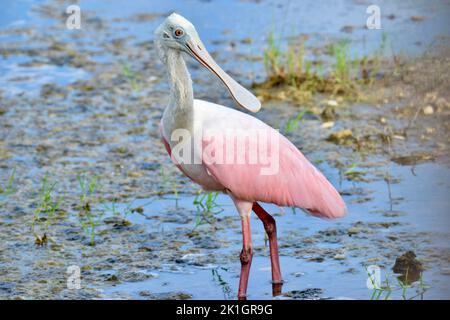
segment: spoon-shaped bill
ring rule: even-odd
[[[219,66],[210,55],[206,50],[200,40],[196,41],[192,40],[187,43],[187,48],[190,54],[204,66],[216,75],[223,82],[230,92],[235,101],[242,107],[252,112],[257,112],[261,109],[261,104],[259,100],[250,92],[238,83]]]

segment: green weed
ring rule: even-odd
[[[332,46],[332,50],[335,61],[334,62],[332,70],[334,78],[337,82],[345,85],[349,83],[350,79],[351,66],[350,61],[349,53],[350,41],[346,39],[340,40]]]
[[[171,179],[172,175],[165,170],[164,166],[161,166],[160,170],[159,175],[162,181],[163,189],[164,190],[158,193],[161,195],[163,195],[167,193],[172,192],[175,196],[176,201],[177,203],[178,197],[178,186],[176,182],[176,179]]]
[[[10,177],[9,177],[5,187],[4,188],[0,188],[0,194],[5,195],[3,196],[8,196],[16,192],[17,191],[13,186],[13,185],[15,178],[16,169],[14,168],[11,173]]]
[[[369,272],[367,267],[365,267],[368,276],[373,286],[373,290],[371,295],[370,300],[389,300],[394,293],[399,293],[402,300],[412,300],[418,298],[423,299],[426,292],[430,287],[424,283],[423,276],[424,275],[420,274],[419,282],[415,282],[411,284],[408,284],[401,280],[401,277],[396,277],[396,283],[390,280],[389,274],[382,283],[378,284],[371,273]],[[412,290],[416,291],[408,296],[408,292]]]
[[[300,112],[297,116],[290,118],[287,123],[285,130],[286,133],[289,133],[293,131],[299,127],[299,124],[303,118],[307,110],[303,110],[305,111]]]
[[[229,284],[224,280],[219,271],[219,269],[222,271],[228,272],[228,269],[223,267],[219,267],[221,268],[216,268],[211,270],[214,281],[221,287],[224,297],[224,299],[228,300],[232,299],[232,292],[233,292]]]
[[[104,212],[100,210],[96,210],[92,207],[92,203],[94,200],[94,194],[98,185],[98,175],[89,176],[78,174],[77,179],[80,188],[79,203],[78,207],[79,209],[78,218],[81,226],[87,237],[89,237],[91,246],[95,245],[96,228],[101,224],[101,221],[104,215]]]
[[[140,89],[140,87],[137,81],[137,76],[135,72],[131,70],[131,69],[127,63],[125,63],[122,65],[122,69],[123,73],[130,83],[131,87],[133,91],[139,91]]]
[[[41,186],[38,192],[38,199],[34,215],[32,222],[31,230],[35,236],[35,240],[36,244],[41,245],[47,243],[49,227],[53,224],[54,220],[55,214],[58,210],[64,198],[63,196],[55,197],[55,188],[57,184],[56,182],[51,182],[46,174],[43,179]],[[36,231],[38,225],[41,230],[42,235],[38,234],[37,229]]]
[[[196,221],[194,229],[200,225],[206,223],[213,223],[214,214],[221,213],[224,209],[216,202],[219,192],[208,192],[206,193],[201,193],[196,196],[193,203],[197,208],[197,214]]]
[[[362,98],[359,87],[364,84],[372,84],[379,72],[383,58],[387,40],[387,36],[383,34],[380,46],[374,53],[359,59],[352,58],[350,54],[351,42],[347,39],[342,39],[328,46],[327,54],[331,56],[331,61],[320,59],[313,50],[314,59],[306,59],[307,56],[304,39],[298,44],[288,46],[286,50],[282,50],[280,43],[275,40],[274,32],[270,32],[267,38],[267,43],[264,53],[264,65],[267,77],[265,81],[253,84],[253,88],[261,98],[284,100],[291,100],[302,103],[310,102],[314,93],[323,93],[331,95],[340,95],[350,100],[358,100]]]

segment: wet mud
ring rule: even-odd
[[[199,188],[182,175],[171,163],[159,138],[159,121],[167,101],[168,87],[152,41],[153,28],[172,10],[185,11],[184,5],[172,1],[149,8],[139,1],[122,11],[103,2],[85,5],[81,30],[74,31],[65,29],[64,1],[42,1],[32,6],[21,4],[17,12],[28,12],[0,25],[0,252],[0,297],[8,299],[236,299],[241,243],[240,220],[227,195],[219,195],[210,203],[198,203]],[[262,111],[256,116],[282,132],[329,178],[343,196],[349,208],[348,216],[338,221],[324,221],[309,216],[301,210],[262,204],[277,219],[281,266],[285,283],[278,299],[291,299],[450,298],[448,283],[450,278],[449,143],[450,88],[448,48],[444,45],[427,50],[424,38],[417,34],[397,44],[408,51],[399,64],[390,54],[386,58],[387,76],[362,89],[370,99],[359,101],[332,94],[314,94],[307,106],[279,96],[264,99]],[[217,61],[246,86],[265,80],[262,53],[265,35],[258,34],[250,21],[237,31],[231,31],[233,18],[209,29],[205,25],[196,26]],[[423,11],[419,0],[417,7],[389,8],[395,15],[388,19],[387,32],[392,34],[393,43],[400,32],[422,27],[434,31],[433,38],[442,39],[448,36],[442,27],[442,10],[449,12],[449,5]],[[261,221],[252,216],[254,256],[248,291],[250,299],[273,299],[267,241]],[[322,51],[328,42],[344,36],[355,39],[357,53],[362,51],[363,26],[351,26],[339,19],[336,24],[319,33],[321,27],[311,24],[310,47]],[[190,63],[196,97],[235,107],[225,89],[197,64]],[[277,1],[236,2],[245,13],[263,9],[281,16],[287,9]],[[373,295],[375,289],[368,289],[368,266],[380,267],[381,280],[389,279],[391,284],[381,295]],[[69,289],[67,269],[70,265],[80,267],[81,289]],[[308,31],[303,29],[282,38],[288,41]],[[212,1],[205,4],[205,11],[212,6],[222,9],[222,2]],[[360,8],[352,1],[344,1],[346,6]],[[352,9],[348,11],[349,20],[357,13]],[[202,17],[191,17],[194,23],[202,21]]]

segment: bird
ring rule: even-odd
[[[330,219],[343,217],[347,212],[346,205],[339,193],[318,169],[310,163],[297,147],[275,129],[248,113],[210,102],[194,98],[192,82],[186,63],[190,56],[197,61],[221,80],[238,106],[252,113],[258,112],[261,108],[261,103],[253,94],[242,86],[220,67],[209,54],[192,23],[178,13],[172,13],[158,26],[154,33],[154,43],[160,59],[165,67],[170,89],[170,95],[159,125],[162,141],[171,159],[183,174],[199,185],[206,191],[219,191],[228,194],[234,203],[241,220],[243,246],[239,256],[241,267],[237,299],[247,299],[247,289],[253,254],[250,225],[250,215],[253,211],[262,222],[269,241],[273,295],[280,295],[283,282],[279,259],[276,224],[275,220],[263,207],[262,203],[271,203],[281,206],[301,208],[308,213],[319,218]]]

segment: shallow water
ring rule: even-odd
[[[261,48],[265,46],[267,33],[273,32],[282,47],[291,40],[298,39],[299,35],[308,35],[307,45],[312,47],[326,44],[343,38],[352,40],[351,53],[353,57],[361,57],[379,49],[384,33],[388,40],[385,55],[403,54],[418,55],[427,50],[430,45],[438,43],[445,37],[450,36],[450,4],[446,1],[411,0],[398,2],[373,1],[369,4],[380,5],[382,17],[382,30],[369,30],[365,28],[367,3],[351,0],[329,1],[285,1],[281,0],[261,1],[231,1],[222,0],[208,1],[159,1],[136,0],[126,5],[112,4],[108,1],[79,1],[82,12],[95,13],[81,28],[88,32],[82,38],[73,38],[74,32],[59,25],[58,37],[67,42],[82,43],[96,53],[92,58],[99,62],[107,62],[112,58],[109,53],[98,47],[98,39],[88,33],[100,25],[103,21],[113,21],[105,35],[105,40],[128,37],[134,42],[148,41],[153,38],[153,31],[166,14],[176,12],[185,16],[195,25],[209,51],[221,50],[224,61],[220,61],[225,67],[243,75],[248,73],[257,80],[261,80],[264,73],[261,62],[251,64],[251,59],[262,55]],[[14,93],[38,89],[45,82],[65,83],[69,80],[85,79],[84,71],[55,67],[44,67],[36,71],[20,67],[22,57],[13,57],[1,61],[0,83],[4,89]],[[3,4],[0,16],[0,28],[27,27],[46,29],[64,22],[63,15],[58,19],[44,19],[34,10],[47,1],[19,0]],[[33,82],[33,88],[21,83],[16,85],[10,81],[12,73],[17,76],[23,74],[37,80]],[[239,46],[239,54],[248,58],[235,61],[227,56],[226,52],[235,53],[237,43],[247,38],[249,42]],[[25,39],[22,34],[14,35],[0,35],[0,41],[12,42]],[[141,14],[150,14],[155,16],[144,18],[141,22],[137,17]],[[423,17],[424,21],[412,22],[410,17]],[[344,26],[353,28],[350,34],[342,31]],[[65,8],[60,6],[61,12]]]
[[[220,63],[240,81],[247,83],[264,77],[262,54],[268,32],[273,30],[283,45],[307,33],[309,47],[318,47],[340,38],[352,38],[352,55],[361,56],[379,47],[383,31],[390,42],[386,55],[403,51],[414,56],[423,53],[429,45],[450,34],[448,2],[411,1],[391,2],[379,1],[383,17],[381,31],[364,30],[367,3],[359,1],[131,1],[124,5],[107,1],[80,1],[80,7],[86,15],[81,31],[70,31],[64,28],[64,7],[57,1],[17,1],[3,2],[0,14],[0,82],[1,98],[0,161],[0,181],[2,188],[12,169],[16,167],[18,191],[9,198],[0,194],[0,298],[176,298],[178,293],[196,299],[235,299],[240,268],[239,253],[242,245],[239,218],[229,198],[221,194],[217,201],[223,211],[216,213],[209,223],[195,227],[199,212],[193,202],[197,189],[173,169],[158,138],[158,125],[168,88],[151,43],[153,30],[168,12],[176,11],[189,18],[196,26],[204,42]],[[424,295],[425,299],[449,298],[450,227],[449,192],[450,170],[446,159],[402,166],[390,161],[390,154],[370,154],[356,163],[364,179],[351,180],[335,167],[337,158],[348,164],[354,161],[352,149],[326,142],[327,132],[320,128],[320,121],[312,117],[288,137],[312,160],[322,161],[318,166],[343,195],[349,209],[348,217],[335,221],[325,221],[305,215],[302,211],[263,205],[277,219],[282,271],[285,282],[282,293],[302,292],[296,298],[370,299],[373,292],[366,287],[367,277],[365,266],[380,265],[382,276],[396,280],[391,271],[396,258],[411,249],[425,266],[423,282],[431,287]],[[110,207],[112,199],[118,200],[117,211],[126,211],[125,200],[134,199],[132,207],[144,206],[144,214],[128,213],[131,227],[108,221],[108,214],[101,220],[94,247],[89,246],[89,239],[80,226],[77,208],[79,193],[76,175],[80,171],[102,176],[98,194]],[[48,231],[54,242],[42,247],[36,247],[28,228],[36,209],[39,187],[45,172],[58,184],[58,194],[65,194],[64,215]],[[270,263],[261,223],[253,216],[252,228],[255,251],[248,291],[250,299],[271,299]],[[228,105],[233,103],[226,91],[202,69],[191,65],[197,96]],[[363,126],[387,112],[367,105],[355,105],[336,122],[336,128]],[[277,128],[298,112],[298,106],[286,103],[268,102],[257,116]],[[82,269],[82,291],[66,290],[66,267],[78,264]],[[397,148],[408,154],[422,148],[430,152],[438,147],[420,142],[411,145],[406,143]],[[126,63],[135,71],[139,89],[132,88],[122,69]],[[343,26],[355,26],[351,34],[340,31]],[[412,22],[412,16],[424,16],[424,21]],[[415,296],[415,287],[407,290],[407,297]],[[401,299],[401,292],[395,291],[390,298]],[[173,195],[172,184],[177,186],[178,196]]]
[[[448,214],[448,202],[445,198],[450,192],[450,171],[447,167],[435,164],[425,164],[414,167],[392,166],[391,173],[402,180],[401,184],[392,184],[390,196],[385,182],[370,183],[369,188],[375,191],[371,200],[363,204],[353,204],[350,197],[344,198],[349,205],[349,215],[338,221],[323,221],[298,211],[294,213],[289,209],[284,210],[274,205],[264,204],[267,211],[277,214],[277,224],[281,254],[281,264],[285,282],[282,292],[300,291],[311,289],[320,290],[318,294],[307,298],[360,299],[369,299],[374,291],[366,287],[367,275],[364,265],[368,255],[376,259],[390,251],[381,240],[393,235],[401,238],[393,241],[402,242],[403,232],[418,238],[413,249],[418,253],[437,247],[448,253],[450,218]],[[143,300],[146,291],[154,293],[187,292],[195,299],[234,299],[237,288],[240,266],[238,258],[240,237],[239,222],[233,226],[216,232],[209,230],[199,231],[213,234],[213,238],[224,239],[233,245],[221,245],[213,249],[200,249],[198,253],[180,256],[178,263],[164,265],[161,269],[149,270],[155,278],[139,282],[125,283],[105,288],[104,294],[109,297],[120,297],[125,294]],[[249,287],[249,299],[272,299],[270,279],[270,263],[265,245],[264,232],[260,221],[253,215],[252,233],[254,245],[263,248],[264,256],[258,251],[254,256]],[[154,199],[144,207],[147,218],[137,215],[130,216],[132,222],[146,225],[146,231],[164,236],[164,232],[179,228],[185,229],[194,226],[183,223],[167,223],[155,224],[151,214],[174,210],[190,211],[193,206],[194,196],[166,199]],[[301,243],[304,239],[328,230],[347,230],[362,221],[366,223],[399,223],[389,228],[381,228],[374,234],[350,236],[344,232],[335,239],[312,245],[304,244],[299,246],[311,246],[312,251],[308,254],[300,254],[285,244],[285,240]],[[424,282],[432,287],[423,296],[428,299],[448,298],[449,292],[447,284],[449,280],[448,269],[439,264],[431,263],[423,275]],[[218,218],[231,217],[237,220],[234,207],[228,196],[220,195],[217,201],[225,210],[217,215]],[[343,253],[346,257],[340,260],[324,256],[324,261],[307,261],[313,257],[322,257],[320,252],[314,253],[314,245]],[[208,263],[200,259],[210,255],[217,256],[226,253],[235,252],[235,260],[225,264]],[[391,268],[396,260],[394,256],[382,261],[382,277],[392,276]],[[368,187],[363,183],[343,183],[341,187],[345,189]],[[408,297],[415,296],[415,287],[408,290]],[[136,201],[136,206],[148,203],[147,199]],[[396,213],[394,217],[387,217],[382,213]],[[336,172],[327,172],[331,179],[336,176]],[[373,251],[360,255],[369,246]],[[401,293],[395,292],[392,297],[399,298]],[[396,199],[402,199],[398,204],[392,204]],[[379,245],[372,245],[380,241]]]

